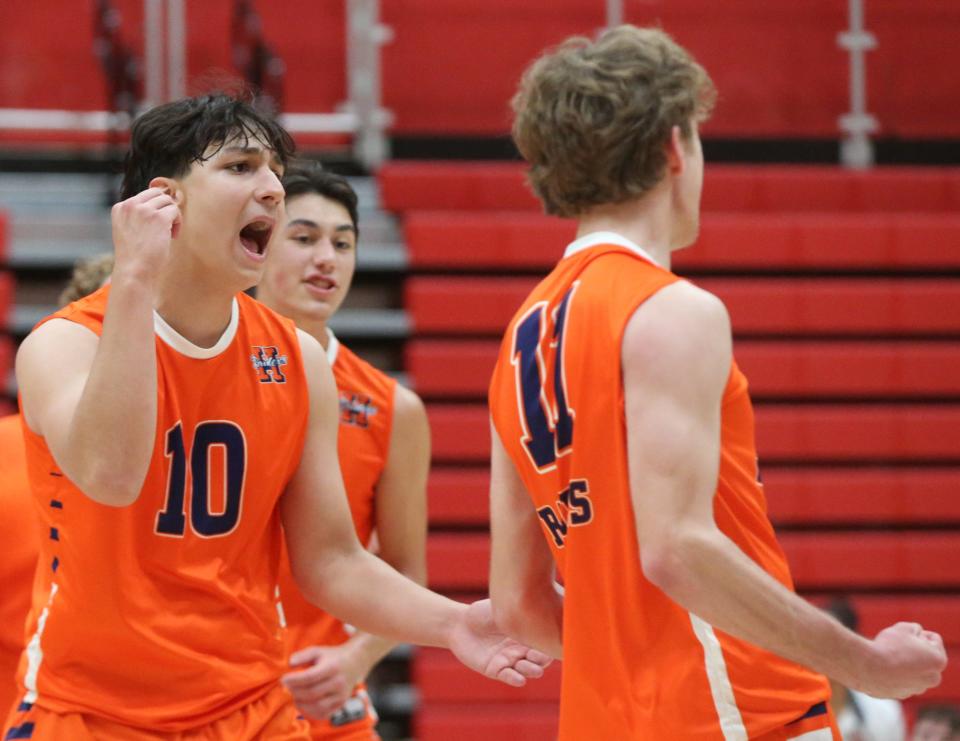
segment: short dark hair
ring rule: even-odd
[[[919,707],[915,721],[928,720],[935,723],[945,723],[949,725],[951,732],[955,732],[960,730],[960,710],[957,706],[946,704],[937,704],[933,705],[926,705]]]
[[[296,147],[291,136],[277,121],[259,111],[245,99],[221,93],[214,93],[180,100],[158,106],[142,114],[132,125],[130,148],[124,161],[124,174],[120,198],[124,200],[146,189],[153,177],[178,177],[186,173],[192,164],[209,158],[212,154],[207,152],[211,146],[222,146],[235,136],[245,140],[254,139],[271,148],[283,165],[292,157]]]
[[[351,217],[355,232],[359,237],[358,200],[356,192],[345,178],[324,169],[317,162],[299,160],[290,163],[282,179],[286,200],[304,194],[314,193],[337,202],[345,208]]]

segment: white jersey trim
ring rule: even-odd
[[[41,645],[41,640],[49,614],[51,605],[58,590],[58,584],[52,583],[48,600],[38,619],[37,629],[27,645],[26,650],[28,664],[24,678],[24,684],[26,692],[22,702],[33,705],[38,699],[37,681],[38,673],[43,660],[43,651]]]
[[[833,734],[831,729],[827,728],[823,728],[805,733],[799,736],[791,737],[787,741],[833,741]]]
[[[716,636],[713,627],[692,613],[689,614],[695,635],[703,647],[706,672],[715,708],[720,722],[722,735],[725,741],[748,741],[748,736],[738,707],[736,703],[719,640]]]
[[[227,327],[219,339],[212,347],[206,348],[199,347],[181,335],[168,324],[158,313],[154,310],[154,320],[155,334],[169,346],[178,352],[188,357],[196,359],[209,359],[217,356],[226,350],[235,337],[239,321],[239,307],[236,298],[233,298],[231,308],[231,317]]]
[[[564,253],[564,258],[568,257],[579,252],[601,244],[612,244],[624,247],[633,251],[651,263],[658,264],[654,258],[641,247],[631,240],[615,232],[609,231],[600,231],[587,234],[579,238],[568,245]]]
[[[330,365],[333,366],[338,356],[340,345],[340,343],[330,328],[326,328],[328,340],[326,351],[327,358]]]

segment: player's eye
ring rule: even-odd
[[[249,172],[251,168],[250,167],[249,163],[245,162],[239,162],[233,163],[228,166],[228,169],[235,172],[242,173]]]

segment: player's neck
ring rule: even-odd
[[[644,198],[616,204],[603,204],[593,207],[579,218],[578,223],[577,238],[599,231],[608,231],[616,233],[634,242],[650,255],[658,265],[669,270],[671,265],[671,254],[675,248],[673,244],[674,222],[670,201],[655,190]]]
[[[198,347],[209,348],[217,343],[230,323],[234,296],[237,292],[224,285],[205,280],[203,271],[194,271],[187,275],[185,270],[168,269],[161,277],[154,309],[169,326],[184,338]]]

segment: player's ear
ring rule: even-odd
[[[155,177],[147,184],[152,188],[159,188],[172,197],[177,204],[181,204],[183,195],[177,180],[173,178],[163,177]]]
[[[685,168],[686,164],[683,135],[679,126],[675,125],[671,130],[670,135],[665,145],[667,157],[667,166],[670,173],[675,176],[682,174]]]

